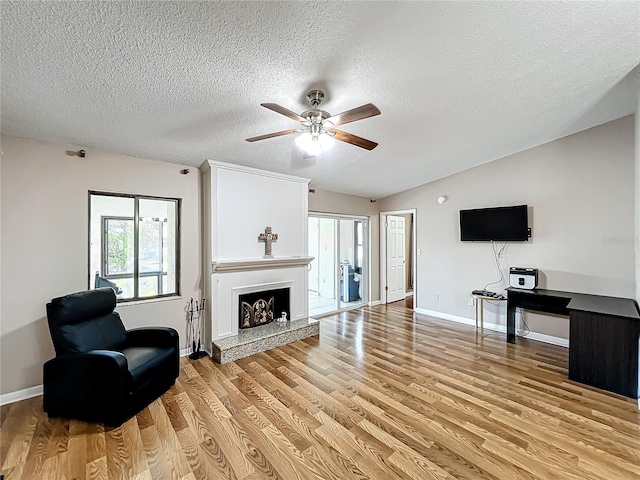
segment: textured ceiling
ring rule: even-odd
[[[207,158],[310,177],[314,187],[377,198],[392,194],[632,113],[639,79],[632,71],[640,62],[640,2],[594,2],[138,2],[1,2],[1,115],[2,133],[87,147],[110,152],[197,166]],[[333,114],[370,102],[383,112],[379,116],[343,126],[344,130],[380,143],[372,152],[338,142],[334,149],[314,159],[303,159],[291,135],[249,144],[244,138],[296,127],[294,121],[259,106],[269,101],[299,112],[307,109],[303,100],[305,92],[318,86],[327,93],[323,108]]]

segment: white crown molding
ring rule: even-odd
[[[269,259],[262,258],[258,259],[216,261],[212,262],[212,273],[220,273],[246,271],[265,269],[305,266],[309,264],[315,257],[300,257],[285,257]]]
[[[312,179],[274,172],[241,165],[211,160],[207,159],[201,166],[201,169],[206,170],[215,167],[228,170],[241,172],[273,178],[276,178],[294,182],[309,184]]]

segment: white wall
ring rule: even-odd
[[[1,270],[1,371],[0,390],[2,394],[42,384],[42,363],[55,355],[47,326],[45,306],[52,298],[73,292],[86,290],[89,271],[88,246],[88,191],[92,190],[182,198],[181,237],[181,298],[134,305],[120,304],[118,309],[127,328],[151,325],[162,325],[176,328],[181,336],[181,349],[186,347],[186,318],[184,310],[188,298],[199,299],[201,290],[200,197],[199,170],[191,167],[190,175],[180,175],[181,166],[154,161],[87,150],[86,158],[66,155],[67,146],[2,135],[1,220],[1,255],[3,259]]]
[[[278,175],[260,171],[253,172],[249,169],[237,170],[225,167],[215,169],[216,181],[216,223],[213,229],[213,259],[224,260],[262,258],[265,252],[264,243],[258,241],[258,235],[265,232],[265,227],[271,226],[273,233],[278,234],[278,240],[272,244],[273,257],[286,257],[305,254],[307,249],[306,223],[307,219],[307,182],[300,188],[300,182],[292,181],[283,181]]]
[[[371,275],[369,284],[370,288],[369,301],[376,301],[380,300],[379,287],[379,212],[378,203],[372,203],[369,198],[362,197],[338,193],[317,189],[316,188],[315,193],[309,193],[309,211],[311,212],[353,215],[369,217],[369,226],[368,230],[370,242],[369,255],[369,267]]]
[[[636,282],[636,300],[640,305],[640,78],[638,78],[638,82],[637,103],[635,117],[635,202],[635,258],[636,272],[635,276]]]
[[[632,298],[636,295],[634,257],[634,214],[634,117],[627,117],[466,171],[378,201],[382,211],[416,208],[418,217],[417,246],[423,253],[417,257],[418,307],[472,319],[475,311],[466,303],[470,292],[498,278],[490,243],[460,243],[459,234],[459,209],[528,204],[532,213],[530,220],[533,238],[528,242],[509,244],[502,266],[505,271],[511,266],[538,267],[542,273],[539,287]],[[534,332],[568,339],[568,322],[565,318],[527,313],[528,324]],[[505,325],[504,304],[485,317],[485,321]],[[448,201],[441,206],[436,201],[439,195],[447,195]]]

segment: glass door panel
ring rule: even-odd
[[[366,255],[367,235],[366,219],[322,216],[310,216],[308,222],[309,232],[308,239],[308,253],[315,258],[310,264],[309,277],[309,316],[315,316],[362,304],[366,299]]]
[[[309,255],[315,258],[310,264],[309,277],[309,317],[337,310],[337,286],[336,282],[337,274],[336,249],[336,220],[331,218],[309,216]]]
[[[364,287],[364,229],[362,220],[344,219],[340,219],[339,231],[340,271],[340,309],[362,304],[366,290]]]

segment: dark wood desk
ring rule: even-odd
[[[541,289],[530,290],[511,288],[507,290],[507,341],[515,344],[515,312],[517,307],[536,311],[569,316],[570,322],[569,349],[569,379],[637,399],[640,395],[639,389],[640,379],[640,315],[635,301],[629,299]]]

